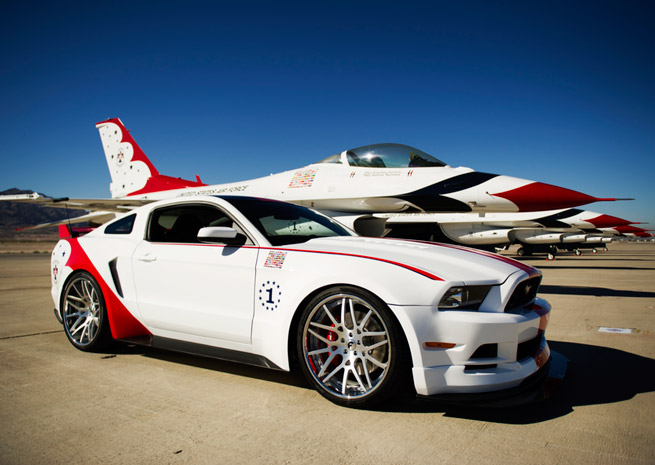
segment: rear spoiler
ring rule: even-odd
[[[92,227],[72,227],[68,224],[62,224],[58,226],[59,238],[64,239],[76,238],[80,236],[84,235],[96,229]]]

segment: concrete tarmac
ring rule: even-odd
[[[580,256],[563,255],[551,263],[541,256],[524,259],[545,272],[540,295],[551,302],[553,309],[547,335],[552,349],[569,358],[567,376],[549,401],[516,409],[455,409],[400,398],[371,412],[336,407],[307,386],[301,375],[119,344],[105,354],[88,354],[71,347],[53,314],[49,286],[49,254],[1,254],[0,264],[0,464],[106,463],[111,464],[286,463],[549,464],[655,464],[655,243],[610,244],[610,251]]]

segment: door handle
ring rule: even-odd
[[[151,262],[156,261],[156,257],[148,253],[146,254],[135,257],[137,260],[145,262]]]

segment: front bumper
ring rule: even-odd
[[[405,331],[412,355],[414,384],[418,395],[423,396],[471,394],[488,393],[516,388],[538,373],[543,373],[551,354],[544,336],[550,313],[550,305],[542,299],[538,299],[531,307],[520,313],[447,311],[441,311],[428,307],[397,307],[393,309]]]

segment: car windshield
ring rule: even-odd
[[[271,200],[248,197],[224,196],[223,199],[229,202],[239,210],[268,240],[272,245],[277,246],[305,242],[313,238],[343,236],[352,236],[353,233],[335,221],[310,209],[292,204]]]
[[[428,167],[439,167],[446,166],[445,163],[418,149],[406,145],[391,143],[384,143],[364,146],[346,151],[347,162],[351,166],[373,168],[405,168]],[[341,154],[336,154],[317,163],[341,163]]]

